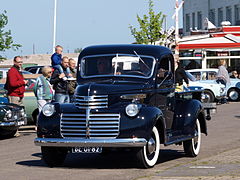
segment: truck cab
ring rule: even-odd
[[[171,51],[167,47],[148,45],[138,45],[107,45],[91,46],[84,49],[79,55],[78,62],[77,81],[78,85],[75,91],[73,102],[68,104],[50,103],[45,105],[39,116],[37,131],[37,137],[34,141],[37,146],[41,146],[42,153],[44,161],[51,167],[61,165],[65,160],[67,153],[100,153],[107,150],[109,152],[113,149],[129,149],[135,152],[140,166],[144,168],[149,168],[154,166],[159,158],[160,144],[165,146],[173,144],[183,144],[184,151],[189,156],[194,157],[199,154],[201,141],[201,133],[207,134],[206,115],[201,100],[202,88],[197,88],[183,92],[175,92],[175,86],[174,59]]]

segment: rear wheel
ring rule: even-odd
[[[230,89],[228,92],[228,97],[230,101],[239,101],[240,99],[240,95],[239,90],[235,89]]]
[[[67,153],[67,149],[65,148],[59,147],[61,148],[53,147],[41,147],[42,155],[42,157],[44,161],[49,167],[53,167],[60,166],[62,165],[66,157]]]
[[[193,138],[190,140],[184,141],[183,144],[184,150],[187,156],[194,157],[195,157],[199,154],[200,150],[201,140],[201,130],[199,121],[197,118],[195,128],[194,138]]]
[[[140,163],[140,166],[144,168],[149,168],[153,167],[156,163],[158,159],[159,155],[160,147],[160,140],[159,136],[158,129],[154,126],[152,130],[152,132],[151,136],[146,145],[137,152],[137,157]]]

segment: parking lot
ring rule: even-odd
[[[9,139],[0,139],[0,156],[1,160],[0,167],[0,180],[25,179],[112,179],[139,179],[143,180],[148,179],[232,179],[240,179],[240,137],[239,133],[240,125],[240,110],[239,112],[240,102],[236,103],[225,104],[217,106],[217,113],[213,115],[212,120],[208,122],[208,136],[202,135],[202,140],[201,151],[198,157],[194,158],[189,158],[184,155],[182,146],[161,147],[160,156],[158,163],[154,168],[148,169],[140,169],[136,168],[136,163],[134,157],[129,152],[119,153],[114,153],[107,155],[83,154],[76,154],[78,155],[69,154],[65,162],[63,167],[55,168],[48,168],[41,159],[40,148],[34,145],[33,141],[36,136],[34,126],[25,126],[20,129],[20,136]]]

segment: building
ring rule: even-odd
[[[200,68],[218,68],[218,61],[221,59],[226,59],[228,68],[229,71],[236,70],[240,73],[240,26],[223,26],[223,27],[210,30],[208,30],[208,33],[200,34],[196,35],[186,36],[180,39],[179,45],[180,53],[180,59],[183,64],[189,69]]]
[[[240,0],[184,0],[183,11],[183,29],[184,35],[189,35],[191,30],[198,30],[207,28],[204,22],[207,17],[211,23],[212,22],[216,27],[220,27],[222,21],[227,21],[231,22],[231,26],[240,25]]]

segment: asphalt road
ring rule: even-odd
[[[130,153],[126,152],[120,153],[114,153],[106,156],[91,154],[92,155],[80,154],[74,155],[69,153],[63,167],[53,168],[49,168],[41,159],[40,147],[34,146],[33,141],[36,135],[33,126],[22,127],[20,131],[20,136],[9,139],[0,139],[0,180],[49,179],[66,179],[103,180],[114,179],[118,180],[123,179],[139,179],[143,180],[148,179],[197,179],[240,179],[240,103],[231,103],[218,106],[217,113],[213,115],[212,120],[208,122],[208,136],[202,135],[202,140],[201,151],[198,157],[194,158],[189,158],[184,155],[182,146],[177,146],[173,145],[161,148],[159,161],[155,167],[150,169],[137,169],[135,160]]]

